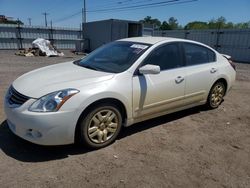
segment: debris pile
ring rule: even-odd
[[[29,48],[27,49],[21,50],[15,53],[15,55],[30,57],[33,56],[46,56],[46,54],[39,50],[41,49],[37,48]]]
[[[32,48],[30,48],[23,50],[18,51],[20,52],[14,53],[17,55],[29,57],[32,56],[44,56],[51,57],[60,56],[64,56],[64,54],[58,50],[57,51],[56,47],[51,44],[50,41],[40,38],[38,38],[32,42]]]

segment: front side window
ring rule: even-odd
[[[214,52],[211,50],[203,46],[195,44],[187,43],[183,43],[184,50],[185,52],[186,62],[187,66],[192,65],[197,65],[211,62],[215,62],[216,61],[216,57]]]
[[[151,45],[147,44],[133,42],[117,41],[118,42],[113,42],[103,46],[94,51],[88,55],[88,56],[81,60],[75,61],[74,63],[80,66],[91,69],[99,71],[115,73],[119,73],[124,71],[127,70],[150,46]]]
[[[166,70],[181,67],[183,66],[183,64],[181,56],[179,49],[179,45],[176,43],[172,43],[174,44],[168,44],[160,47],[154,50],[146,59],[143,64],[144,65],[149,64],[161,66],[160,67],[161,70]]]

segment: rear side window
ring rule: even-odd
[[[183,64],[181,56],[179,49],[179,45],[176,43],[172,43],[174,44],[168,44],[160,47],[154,50],[146,59],[143,64],[145,65],[148,64],[156,65],[160,66],[160,69],[163,70],[171,69],[181,67],[183,66]]]
[[[186,62],[187,66],[192,65],[197,65],[211,62],[215,62],[216,61],[216,57],[215,53],[211,50],[203,46],[195,44],[187,43],[183,43],[184,50],[185,52]]]

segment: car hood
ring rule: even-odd
[[[49,66],[32,71],[25,74],[20,77],[13,82],[13,87],[19,92],[24,95],[34,98],[38,98],[52,92],[60,90],[69,88],[73,88],[77,89],[85,85],[91,84],[104,81],[111,79],[114,75],[113,73],[109,73],[97,71],[89,69],[76,65],[72,62],[67,62]]]

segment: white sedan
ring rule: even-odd
[[[94,51],[86,57],[80,60],[58,64],[35,70],[25,74],[14,81],[7,92],[5,99],[5,111],[9,127],[15,134],[28,141],[42,145],[57,145],[70,144],[78,141],[92,148],[100,148],[108,145],[116,139],[122,127],[131,125],[137,122],[200,105],[206,105],[210,108],[217,108],[221,103],[225,95],[230,89],[235,79],[236,73],[234,65],[225,57],[213,49],[203,44],[188,40],[158,37],[138,37],[119,40],[105,45]]]

